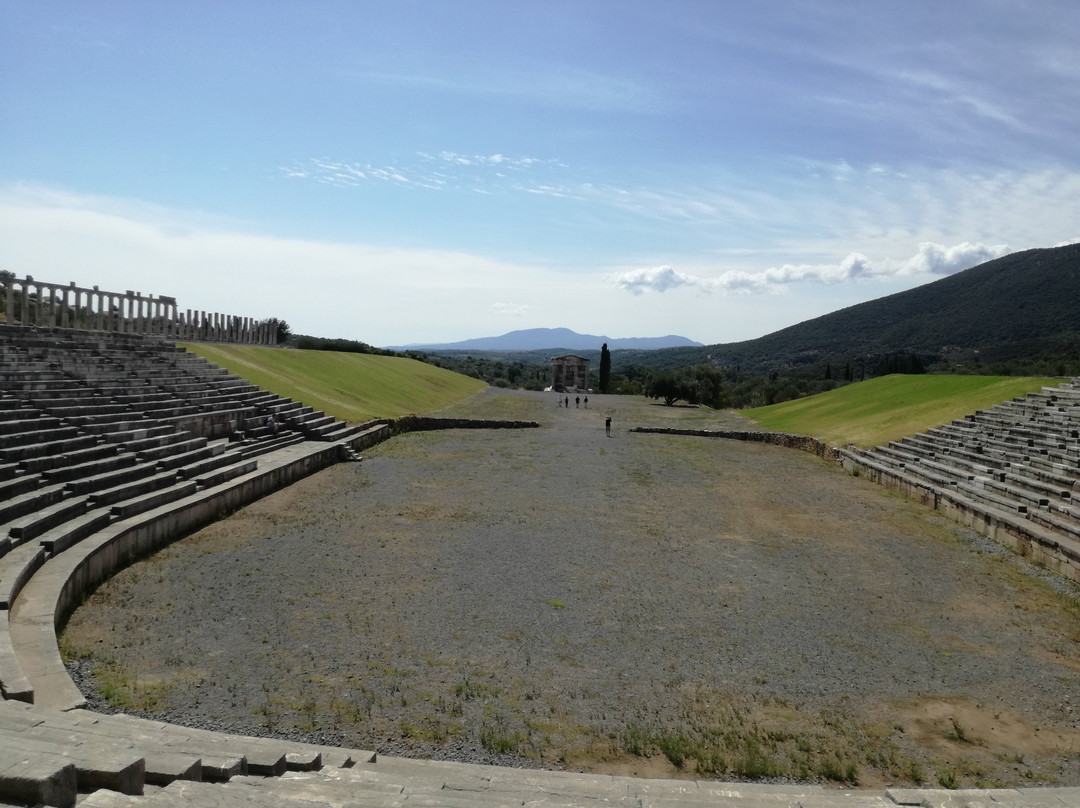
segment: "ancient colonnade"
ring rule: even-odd
[[[7,276],[3,285],[6,320],[9,325],[69,328],[162,336],[174,340],[274,345],[277,341],[277,320],[235,316],[188,309],[183,314],[178,311],[176,299],[172,297],[147,295],[129,290],[123,293],[78,287],[74,282],[64,285],[38,281],[29,275],[24,279]]]

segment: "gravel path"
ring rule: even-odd
[[[1080,693],[1076,590],[997,547],[810,455],[752,443],[625,433],[625,428],[677,421],[704,428],[746,428],[736,416],[663,408],[635,399],[591,396],[590,408],[555,409],[553,395],[488,392],[456,408],[459,413],[542,420],[541,430],[453,431],[405,435],[369,450],[364,463],[335,466],[253,505],[119,574],[74,615],[62,640],[76,670],[130,705],[173,720],[243,731],[315,735],[316,739],[401,754],[666,776],[686,772],[738,777],[978,784],[1037,782],[1080,784],[1080,732],[1070,704]],[[615,418],[612,438],[603,434],[606,415]]]

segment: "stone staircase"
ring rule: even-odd
[[[1066,577],[1080,581],[1080,503],[1072,495],[1080,493],[1080,386],[1071,382],[1015,399],[915,435],[867,450],[850,447],[842,452],[844,466],[864,471],[873,479],[947,512],[957,519],[1039,561]]]
[[[813,785],[781,785],[684,780],[663,780],[415,760],[378,756],[374,752],[225,734],[181,727],[123,715],[103,715],[83,710],[55,711],[10,701],[0,703],[0,805],[33,805],[143,808],[158,806],[244,806],[394,808],[413,806],[468,808],[475,806],[600,806],[706,808],[885,808],[889,806],[1036,808],[1080,805],[1079,788],[971,790],[912,789],[842,790]]]

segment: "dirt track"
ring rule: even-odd
[[[861,784],[923,781],[987,785],[1037,781],[1080,784],[1080,737],[1071,704],[1080,696],[1075,592],[1057,593],[1023,562],[812,456],[770,446],[625,432],[626,427],[689,419],[695,427],[736,427],[737,418],[671,410],[637,400],[591,396],[590,409],[555,410],[553,395],[489,392],[457,408],[462,414],[542,420],[541,430],[455,431],[406,435],[369,450],[363,464],[339,465],[273,495],[118,575],[71,618],[63,646],[105,664],[97,679],[168,717],[237,729],[326,732],[352,746],[481,761],[506,751],[549,764],[661,776],[673,775],[672,757],[711,775],[848,779],[854,772]],[[614,416],[613,438],[604,437],[603,418]]]

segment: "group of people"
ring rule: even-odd
[[[564,407],[569,408],[571,397],[569,394],[559,394],[556,406],[560,409]],[[583,401],[586,410],[588,407],[588,395],[583,398],[579,395],[574,397],[575,408],[580,408]],[[611,437],[611,424],[612,420],[609,415],[605,421],[605,429],[607,437]]]
[[[557,406],[560,408],[564,407],[568,408],[571,399],[569,395],[564,396],[560,393]],[[574,398],[576,408],[580,408],[582,401],[581,395]],[[588,396],[584,396],[584,402],[585,408],[588,408]]]

